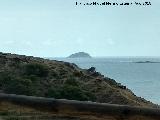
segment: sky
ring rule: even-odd
[[[0,0],[0,52],[13,53],[33,56],[46,57],[64,57],[68,56],[73,53],[82,51],[88,53],[92,56],[102,57],[107,56],[160,56],[160,0],[150,0],[152,6],[137,6],[133,5],[127,6],[83,6],[74,4],[77,2],[84,2],[88,0],[21,0]],[[121,1],[123,0],[111,0],[117,2],[132,2],[136,1],[129,0]],[[93,0],[98,2],[102,2],[106,0]],[[146,2],[143,0],[137,0],[137,2]],[[87,1],[90,2],[94,2],[91,0]]]

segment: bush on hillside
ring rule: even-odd
[[[71,77],[69,78],[68,78],[62,86],[57,88],[53,88],[53,87],[48,90],[47,97],[53,97],[59,99],[68,99],[73,100],[88,101],[95,101],[95,97],[96,99],[95,94],[94,96],[91,92],[84,90],[82,90],[82,89],[79,85],[78,81],[75,81],[77,80]]]
[[[24,74],[27,75],[35,75],[39,77],[46,77],[48,75],[49,71],[47,67],[48,66],[43,65],[39,63],[30,63],[28,64],[27,64],[23,66],[24,68]]]

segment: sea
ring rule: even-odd
[[[87,69],[91,67],[95,67],[97,72],[99,72],[107,77],[113,78],[114,79],[118,82],[126,86],[136,94],[137,96],[142,97],[156,104],[159,104],[160,106],[160,57],[106,57],[100,58],[101,57],[93,58],[51,58],[49,59],[63,61],[74,63],[80,67],[80,68]]]

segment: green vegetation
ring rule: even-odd
[[[24,67],[24,74],[27,75],[35,75],[39,77],[46,77],[48,75],[48,71],[49,72],[47,67],[42,64],[35,63],[31,63],[29,64],[24,65],[21,67]]]
[[[89,101],[87,100],[95,101],[95,97],[96,99],[95,95],[94,95],[90,92],[83,89],[79,86],[80,83],[75,79],[71,77],[70,78],[66,80],[63,86],[56,88],[56,89],[51,87],[48,91],[48,96],[46,97],[62,98],[71,99],[69,100],[74,100]]]
[[[43,96],[48,97],[61,98],[77,100],[86,100],[95,101],[95,99],[96,97],[90,92],[86,90],[83,90],[80,86],[81,82],[80,84],[73,76],[68,77],[63,84],[58,86],[52,85],[50,85],[47,83],[49,87],[46,88],[43,84],[41,83],[46,82],[47,82],[46,77],[48,77],[49,73],[49,69],[48,67],[43,65],[44,64],[36,63],[29,63],[27,64],[21,64],[20,67],[19,71],[4,71],[0,73],[0,88],[7,93],[19,94],[30,95]],[[51,73],[50,74],[54,76],[52,77],[58,78],[58,74],[56,74],[56,72],[51,71]],[[66,73],[62,72],[66,70],[61,70],[61,75]],[[46,90],[42,91],[44,87],[45,87],[45,89]],[[46,91],[45,93],[43,92]]]
[[[8,93],[20,94],[29,95],[34,95],[36,91],[35,89],[34,91],[34,87],[31,79],[29,79],[21,77],[17,77],[12,74],[7,73],[3,72],[1,73],[0,74],[0,86],[2,90]]]

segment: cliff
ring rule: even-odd
[[[138,97],[130,90],[125,86],[124,86],[112,79],[104,76],[97,72],[93,66],[89,69],[82,69],[75,65],[70,63],[61,61],[51,60],[40,58],[29,56],[20,55],[12,54],[0,53],[0,89],[2,93],[16,94],[23,95],[28,95],[44,97],[51,97],[59,99],[79,100],[82,101],[90,101],[102,103],[117,104],[134,106],[153,107],[158,107],[158,106],[140,97]]]

